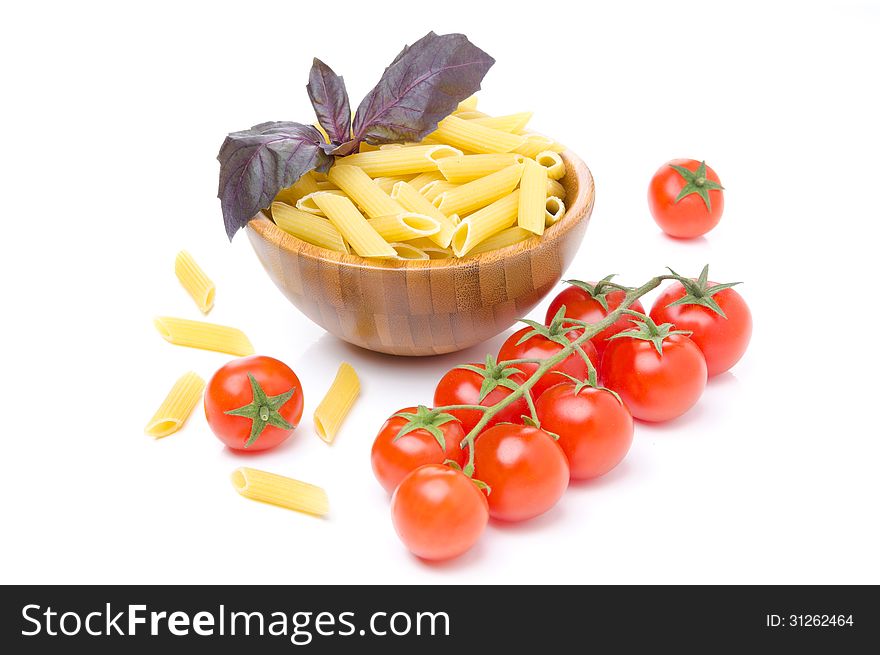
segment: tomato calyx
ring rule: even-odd
[[[494,390],[500,386],[504,387],[513,391],[517,390],[519,386],[515,381],[510,379],[511,375],[522,374],[520,370],[512,366],[508,366],[505,362],[498,363],[490,353],[486,358],[484,368],[469,364],[461,365],[455,368],[471,371],[483,377],[483,381],[481,385],[479,400],[481,402]]]
[[[709,264],[705,265],[697,279],[682,277],[672,269],[667,267],[670,272],[676,277],[678,282],[685,288],[686,294],[677,300],[667,305],[668,308],[677,305],[697,305],[709,308],[723,318],[727,318],[723,310],[712,297],[719,292],[741,284],[741,282],[726,283],[709,286],[708,279]]]
[[[711,211],[711,203],[709,195],[709,190],[723,190],[724,186],[707,178],[706,161],[702,161],[696,170],[692,171],[684,167],[672,164],[668,165],[674,170],[684,179],[686,183],[676,198],[675,203],[692,194],[698,194],[703,200],[707,209]]]
[[[615,291],[622,291],[626,292],[632,289],[611,281],[617,274],[612,274],[603,278],[598,282],[594,284],[577,280],[565,280],[566,283],[576,287],[584,291],[594,300],[607,312],[609,308],[607,297],[608,294]]]
[[[251,432],[243,447],[247,448],[252,445],[263,432],[267,426],[271,426],[286,430],[293,430],[294,426],[290,423],[279,413],[279,409],[292,397],[296,390],[295,386],[286,392],[273,396],[268,396],[252,374],[248,372],[248,377],[252,391],[252,402],[241,407],[223,412],[227,415],[244,417],[252,420]]]
[[[566,306],[562,305],[554,316],[549,325],[544,325],[535,321],[527,319],[518,319],[533,329],[528,331],[518,340],[516,345],[520,345],[532,338],[536,336],[542,336],[547,339],[565,347],[569,346],[571,342],[567,337],[567,333],[575,330],[582,329],[581,322],[566,318],[565,314],[566,310]]]
[[[430,409],[423,405],[419,405],[415,413],[401,412],[393,416],[403,418],[408,421],[391,441],[395,442],[402,437],[416,430],[422,429],[428,432],[437,442],[443,451],[446,451],[445,435],[438,427],[451,421],[458,421],[459,419],[452,415],[435,409]]]
[[[689,336],[693,332],[674,329],[674,325],[670,323],[664,323],[658,326],[650,317],[642,313],[627,309],[623,312],[634,317],[631,321],[636,326],[631,329],[623,331],[609,337],[609,340],[620,338],[633,338],[652,342],[658,353],[662,356],[663,352],[662,348],[664,340],[673,335],[681,334],[679,335]]]
[[[595,368],[591,368],[588,373],[588,377],[585,381],[563,372],[556,372],[567,378],[574,383],[573,395],[578,396],[583,389],[590,388],[610,393],[623,405],[622,399],[618,393],[612,389],[602,386],[598,384],[597,375]]]
[[[446,459],[443,464],[467,475],[471,480],[480,490],[485,492],[487,496],[491,493],[491,487],[483,481],[472,477],[472,467],[470,475],[465,469],[464,471],[459,463],[450,459]]]

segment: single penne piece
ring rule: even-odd
[[[372,228],[385,240],[391,242],[407,241],[414,238],[425,237],[435,234],[441,230],[440,223],[433,217],[423,214],[412,212],[403,212],[397,215],[374,218],[367,221]]]
[[[487,238],[472,248],[468,254],[473,255],[500,249],[523,241],[535,235],[531,232],[520,227],[514,226],[503,230]]]
[[[235,490],[243,497],[284,508],[324,517],[329,511],[329,504],[327,494],[322,488],[287,477],[248,467],[240,467],[233,472],[231,478]]]
[[[455,227],[455,223],[441,211],[433,205],[429,199],[422,195],[409,183],[402,181],[395,184],[391,192],[391,197],[399,203],[405,210],[429,216],[438,222],[439,229],[429,237],[432,242],[444,248],[449,246]]]
[[[324,182],[316,182],[317,190],[321,191],[330,190],[335,190],[339,188],[333,183],[329,181]]]
[[[439,122],[437,130],[431,133],[430,137],[460,149],[475,153],[502,153],[514,151],[526,142],[526,137],[505,132],[476,124],[471,120],[464,120],[454,115],[451,115]]]
[[[200,311],[204,314],[208,314],[214,305],[215,293],[215,285],[187,251],[179,251],[175,261],[175,274],[184,288],[194,300]]]
[[[314,412],[314,425],[317,433],[321,439],[327,443],[332,443],[336,436],[343,420],[350,410],[360,391],[360,384],[357,374],[350,364],[343,362],[340,366],[333,382],[322,400]]]
[[[436,197],[445,192],[455,188],[458,186],[443,180],[429,183],[423,187],[421,192],[424,197],[433,202]]]
[[[488,116],[473,118],[465,118],[476,124],[500,130],[505,132],[518,133],[525,128],[532,116],[532,112],[522,112],[518,113],[500,116]],[[464,115],[458,117],[465,119]]]
[[[277,194],[275,200],[286,203],[290,205],[295,205],[298,200],[303,197],[318,190],[318,183],[311,172],[304,175],[295,183],[290,187],[284,189]]]
[[[538,153],[535,157],[535,161],[546,168],[550,179],[557,180],[561,178],[565,175],[565,166],[561,157],[558,153],[548,150]]]
[[[335,195],[331,193],[324,192],[314,194],[313,199],[316,204],[341,234],[355,252],[362,257],[392,257],[396,254],[389,244],[370,225],[348,197]]]
[[[242,356],[254,354],[254,349],[250,341],[242,331],[236,328],[210,323],[172,317],[156,317],[154,321],[154,325],[164,339],[172,344]]]
[[[526,158],[522,155],[511,153],[487,154],[465,155],[446,158],[438,162],[438,168],[446,181],[456,184],[461,184],[481,178],[515,164],[522,164]]]
[[[547,196],[555,196],[563,200],[565,199],[566,193],[564,186],[556,180],[548,179],[547,188]]]
[[[520,180],[523,169],[522,164],[514,164],[499,171],[441,193],[434,198],[432,202],[446,215],[455,214],[464,215],[486,206],[505,196],[515,189]]]
[[[373,178],[373,182],[379,186],[382,190],[390,195],[392,192],[394,186],[397,182],[406,181],[406,176],[386,176],[386,177]]]
[[[444,176],[439,170],[435,170],[419,174],[408,182],[411,186],[421,193],[426,185],[436,181],[445,180]]]
[[[455,111],[455,112],[470,111],[476,111],[478,104],[478,99],[475,93],[459,103]]]
[[[188,372],[178,379],[146,426],[145,433],[150,436],[161,438],[169,435],[179,430],[189,417],[201,397],[206,385],[204,380],[194,372]]]
[[[451,248],[442,248],[438,246],[428,247],[420,249],[427,254],[429,259],[432,260],[449,259],[454,257],[454,254]]]
[[[373,177],[405,175],[437,170],[437,161],[445,157],[461,155],[461,151],[449,145],[429,145],[412,145],[355,154],[340,158],[334,168],[341,165],[356,166],[369,176]],[[333,181],[332,168],[329,177]]]
[[[468,120],[476,118],[485,118],[489,116],[489,115],[483,112],[476,110],[469,110],[465,111],[459,111],[453,112],[456,116],[465,120]]]
[[[547,169],[532,159],[526,159],[523,168],[520,184],[518,215],[517,222],[518,226],[540,236],[544,232],[547,194]]]
[[[564,215],[566,209],[563,200],[555,196],[551,196],[546,199],[545,225],[548,226],[552,225],[559,221]]]
[[[345,196],[345,192],[341,190],[330,190],[326,191],[317,191],[310,193],[296,201],[295,208],[303,212],[312,214],[318,216],[324,216],[323,212],[319,208],[314,201],[315,196],[322,193],[327,194],[331,194],[341,196]]]
[[[422,249],[407,243],[398,242],[389,244],[396,250],[398,260],[399,259],[408,260],[429,260],[429,255]]]
[[[514,225],[517,219],[519,199],[519,189],[464,218],[457,227],[452,239],[451,246],[457,257],[462,257],[469,253],[474,247],[491,236]]]
[[[398,214],[403,211],[402,207],[380,188],[372,180],[362,169],[356,166],[335,164],[328,173],[331,182],[337,184],[364,212],[368,217],[373,218]]]
[[[527,157],[534,158],[541,152],[548,150],[554,142],[552,138],[539,134],[524,134],[525,143],[519,147],[514,151]]]
[[[289,234],[314,245],[338,252],[349,252],[348,246],[337,228],[328,220],[310,213],[299,210],[283,203],[272,203],[272,216],[277,226]]]

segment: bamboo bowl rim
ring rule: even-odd
[[[328,249],[308,243],[280,229],[262,209],[248,224],[260,237],[281,249],[305,258],[335,264],[340,266],[381,270],[397,270],[466,268],[482,262],[493,261],[523,250],[529,250],[562,238],[578,223],[589,218],[594,200],[594,182],[589,168],[575,153],[567,149],[561,155],[566,166],[566,174],[560,181],[566,189],[566,201],[571,198],[571,192],[576,186],[576,193],[562,218],[545,230],[543,235],[534,235],[520,242],[501,248],[460,258],[416,260],[369,258]]]

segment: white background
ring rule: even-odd
[[[877,3],[653,3],[397,2],[376,3],[269,3],[20,3],[6,7],[0,33],[2,61],[2,329],[1,582],[224,583],[663,582],[880,583],[878,524],[880,432],[877,427],[877,220],[880,10]],[[571,276],[589,280],[614,272],[633,285],[670,266],[694,274],[708,261],[716,281],[741,280],[756,323],[751,349],[733,372],[712,380],[699,406],[677,421],[658,426],[638,425],[632,453],[619,468],[598,482],[573,486],[553,511],[525,525],[491,526],[477,548],[455,562],[429,566],[409,556],[391,529],[387,498],[371,475],[368,451],[381,420],[402,406],[431,400],[434,382],[446,369],[496,350],[505,335],[461,354],[428,359],[397,359],[356,349],[326,335],[289,305],[265,275],[244,234],[228,244],[216,198],[217,151],[225,133],[267,120],[312,120],[304,86],[312,56],[319,56],[344,75],[355,105],[400,48],[429,31],[461,31],[498,60],[484,82],[480,109],[500,113],[534,109],[534,125],[564,141],[588,162],[596,178],[598,203]],[[180,248],[189,249],[218,283],[217,302],[210,319],[244,328],[259,351],[290,363],[304,383],[307,415],[291,440],[268,454],[241,456],[223,450],[198,411],[183,431],[159,442],[143,435],[143,427],[176,376],[191,368],[208,378],[228,357],[167,345],[152,328],[156,314],[200,317],[173,275],[173,258]],[[674,157],[706,158],[727,188],[723,222],[704,239],[677,243],[661,235],[648,214],[645,189],[656,167]],[[228,474],[243,463],[321,484],[328,490],[333,512],[325,521],[246,501],[233,491]],[[342,359],[360,372],[365,391],[331,448],[313,434],[311,414]]]

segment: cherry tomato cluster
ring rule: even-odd
[[[431,560],[452,559],[475,545],[490,520],[520,522],[543,514],[556,504],[572,480],[588,480],[608,473],[623,460],[631,447],[635,420],[664,421],[679,417],[699,400],[709,377],[730,369],[744,354],[752,331],[749,309],[732,285],[709,282],[707,266],[697,279],[685,278],[672,271],[635,290],[615,283],[610,276],[595,283],[573,282],[552,301],[544,324],[530,321],[506,340],[496,357],[489,355],[484,362],[460,365],[444,374],[435,388],[433,406],[408,407],[394,414],[383,424],[372,447],[373,474],[390,494],[393,525],[406,547],[417,556]],[[673,283],[663,290],[647,315],[637,298],[669,278]]]

